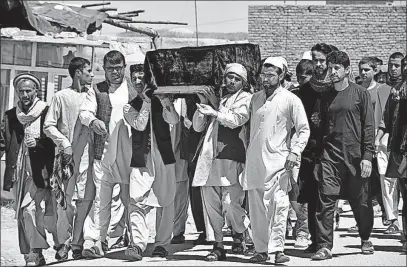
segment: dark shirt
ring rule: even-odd
[[[322,95],[320,108],[321,112],[321,144],[319,144],[323,150],[320,156],[322,168],[322,175],[319,179],[322,184],[322,191],[326,194],[338,194],[344,184],[350,185],[349,181],[356,180],[352,178],[359,178],[361,173],[360,166],[360,162],[365,159],[371,161],[374,150],[374,117],[371,100],[369,93],[366,89],[354,83],[349,82],[349,86],[342,91],[332,91],[326,92]],[[358,194],[360,190],[356,185],[354,194]],[[352,191],[352,186],[346,189]]]

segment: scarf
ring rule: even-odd
[[[326,92],[334,88],[334,85],[332,81],[327,74],[324,79],[320,79],[320,78],[316,76],[315,72],[313,72],[312,76],[309,82],[314,91],[321,93],[322,92]]]
[[[47,104],[43,101],[37,98],[35,98],[33,103],[32,105],[27,112],[24,112],[22,108],[22,103],[19,101],[16,108],[17,118],[22,125],[24,126],[24,130],[25,136],[33,137],[34,138],[38,138],[40,137],[40,133],[41,127],[39,118],[45,108],[46,108]]]
[[[402,77],[401,75],[395,78],[389,75],[391,74],[387,73],[387,84],[392,87],[394,87],[402,81]]]

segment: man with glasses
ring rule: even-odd
[[[93,135],[91,146],[91,152],[93,163],[93,176],[96,187],[96,193],[93,208],[95,231],[85,235],[85,240],[83,254],[86,258],[99,258],[104,255],[104,251],[108,250],[107,239],[108,231],[110,237],[116,236],[112,229],[121,237],[125,231],[127,221],[127,211],[129,192],[131,150],[130,126],[123,119],[123,107],[136,97],[137,93],[130,81],[124,79],[126,63],[123,54],[114,50],[107,53],[104,58],[104,66],[106,80],[98,84],[88,91],[86,100],[82,105],[79,117],[82,123],[90,128]]]
[[[294,176],[292,171],[307,143],[310,132],[306,113],[300,99],[282,86],[287,68],[287,61],[281,57],[269,57],[264,61],[261,72],[261,90],[253,95],[250,106],[250,141],[247,151],[245,170],[243,174],[241,183],[244,190],[248,190],[249,211],[256,254],[249,260],[254,263],[267,262],[269,253],[275,253],[275,263],[283,263],[291,260],[284,253],[285,236],[289,206],[288,192],[290,188],[290,176]],[[291,132],[294,127],[296,137],[291,140]]]

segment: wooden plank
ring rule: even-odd
[[[112,3],[108,2],[104,3],[98,2],[100,3],[86,4],[85,4],[80,7],[84,8],[91,7],[100,6],[109,5]]]
[[[153,94],[157,95],[162,94],[196,94],[201,92],[208,86],[204,85],[182,85],[178,86],[160,86],[155,90]]]
[[[117,8],[111,7],[105,7],[107,8],[101,8],[96,10],[100,12],[113,11],[117,11]]]
[[[121,12],[117,13],[120,15],[137,14],[139,13],[143,13],[146,11],[144,10],[134,10],[136,11]]]
[[[121,28],[129,30],[135,32],[141,33],[154,38],[158,36],[158,34],[155,30],[151,29],[143,28],[138,28],[130,25],[126,23],[118,22],[108,18],[109,19],[105,19],[104,22],[105,23]]]
[[[133,19],[122,15],[108,15],[108,18],[111,19],[118,19],[130,22],[134,21],[133,20]]]
[[[188,25],[188,23],[179,22],[171,21],[148,21],[136,20],[138,21],[132,20],[131,23],[136,23],[153,24],[167,24],[184,25]]]

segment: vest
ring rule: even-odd
[[[109,131],[109,122],[111,117],[112,107],[109,96],[109,85],[107,81],[104,81],[97,84],[94,88],[97,104],[96,118],[104,122],[106,127],[108,133]],[[103,153],[105,143],[108,138],[108,135],[99,135],[94,132],[94,151],[95,159],[101,160]],[[128,88],[129,102],[137,96],[137,92],[129,80],[126,80]]]
[[[242,163],[245,163],[246,154],[245,147],[243,141],[239,137],[239,135],[243,127],[243,126],[238,127],[233,129],[224,126],[219,123],[218,134],[217,146],[220,151],[216,157],[216,158],[221,159],[227,159]]]
[[[151,100],[151,119],[154,134],[156,139],[158,149],[165,165],[172,164],[176,162],[172,146],[169,124],[164,119],[162,115],[163,109],[159,99],[157,97],[153,96]],[[151,149],[151,142],[150,119],[144,131],[139,131],[133,128],[131,129],[132,133],[132,157],[130,166],[135,168],[146,167],[146,157]],[[140,97],[136,97],[130,104],[135,110],[140,111],[143,103],[143,101]]]

